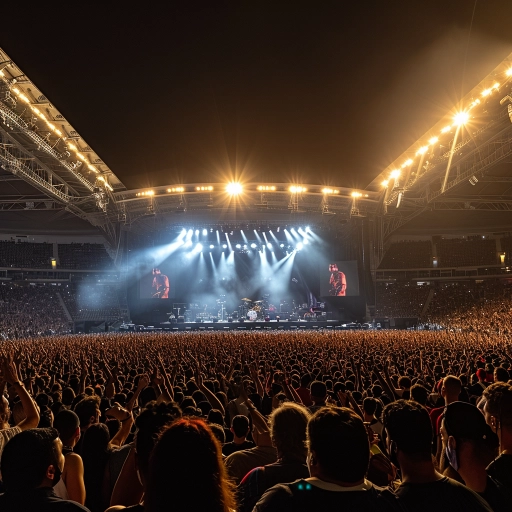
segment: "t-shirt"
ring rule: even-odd
[[[227,457],[224,461],[229,474],[233,479],[237,485],[247,473],[256,467],[261,466],[275,462],[277,459],[277,452],[275,448],[271,446],[257,446],[254,448],[238,451]]]
[[[512,454],[500,454],[486,469],[487,473],[503,488],[504,488],[509,498],[512,498]]]
[[[304,461],[280,459],[276,462],[262,467],[258,467],[249,472],[243,479],[238,487],[239,508],[239,512],[251,512],[254,506],[265,491],[271,487],[279,483],[283,483],[292,482],[300,478],[309,478],[309,473],[308,468]]]
[[[225,443],[222,447],[222,452],[224,456],[228,456],[237,451],[248,449],[255,447],[255,445],[252,441],[245,440],[243,443],[239,444],[232,442]]]
[[[3,512],[90,512],[89,509],[73,501],[61,499],[54,494],[52,488],[40,488],[29,491],[12,493],[5,493],[0,495],[0,510]]]
[[[409,509],[415,512],[430,512],[434,511],[439,512],[480,512],[482,511],[491,512],[492,510],[488,504],[479,495],[460,483],[447,477],[444,477],[433,482],[423,483],[402,483],[396,493]]]
[[[312,479],[302,479],[291,483],[279,484],[267,490],[254,507],[253,512],[331,512],[346,511],[369,512],[404,512],[404,508],[400,503],[398,497],[389,490],[378,487],[367,481],[363,485],[355,487],[343,487]]]

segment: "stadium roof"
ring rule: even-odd
[[[110,242],[115,242],[121,229],[148,229],[156,227],[162,222],[180,224],[191,222],[213,223],[239,221],[261,221],[265,222],[308,221],[335,226],[351,219],[381,215],[384,239],[395,233],[436,233],[460,231],[508,231],[512,225],[512,54],[466,96],[456,110],[451,112],[401,155],[364,190],[354,190],[348,187],[322,187],[317,185],[276,183],[246,183],[240,195],[227,192],[225,183],[176,183],[151,189],[128,190],[103,160],[18,66],[0,48],[0,230],[4,232],[91,233],[101,231]],[[466,112],[468,119],[455,122],[454,115]]]

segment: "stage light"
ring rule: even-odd
[[[383,187],[387,187],[388,185],[388,180],[385,180],[381,182],[381,184]]]
[[[457,126],[459,126],[463,125],[468,122],[469,118],[469,114],[467,112],[463,111],[458,113],[454,116],[454,121]]]
[[[284,248],[286,246],[284,244],[280,244],[280,248]]]
[[[413,161],[412,159],[407,159],[409,160],[406,160],[402,166],[402,168],[405,167],[412,165]]]
[[[424,147],[420,147],[416,153],[416,155],[423,155],[428,150],[428,146],[422,146]]]
[[[442,134],[449,132],[451,129],[452,128],[450,124],[449,126],[445,126],[442,130],[441,128],[441,133],[444,133]]]
[[[238,249],[241,249],[241,244],[236,244],[236,246],[234,246]]]
[[[309,240],[305,239],[304,238],[303,243],[304,245],[308,245],[309,244]]]
[[[433,145],[438,142],[438,137],[431,137],[433,138],[429,139],[429,144],[432,145]]]
[[[201,252],[203,249],[203,245],[199,243],[195,245],[194,252]]]
[[[505,72],[506,76],[512,76],[512,67],[506,70],[508,71]]]
[[[241,193],[242,193],[243,188],[241,184],[236,182],[229,182],[226,187],[226,191],[231,195],[237,195]]]
[[[253,243],[251,243],[251,248],[254,249],[257,247],[257,244]]]
[[[293,185],[289,187],[289,191],[292,193],[300,193],[308,191],[306,190],[308,189],[302,186],[297,186]]]
[[[362,197],[362,193],[354,191],[351,194],[351,195],[353,198],[357,198]]]
[[[223,244],[222,246],[224,250],[225,249],[227,248],[227,244]]]
[[[189,240],[185,242],[184,247],[187,248],[191,246],[192,246],[192,242],[193,241]]]
[[[396,170],[391,171],[390,176],[391,179],[395,179],[399,177],[401,173],[402,172],[398,169],[394,169]]]
[[[214,247],[214,245],[212,244],[210,244],[210,249],[213,249]]]
[[[199,235],[199,231],[197,228],[195,231],[195,235],[198,236]]]
[[[272,248],[272,244],[271,243],[267,243],[267,248],[271,249]]]
[[[297,250],[299,251],[303,249],[303,243],[299,242],[296,247]]]
[[[202,232],[203,236],[206,236],[208,233],[207,229],[205,227]]]

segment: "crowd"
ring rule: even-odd
[[[234,511],[378,510],[393,511],[503,511],[512,509],[512,354],[509,334],[490,331],[443,331],[432,332],[398,331],[213,332],[147,333],[59,336],[6,341],[1,344],[0,467],[4,494],[0,494],[0,510],[8,512],[21,510],[160,511],[172,509]]]
[[[49,285],[45,286],[19,285],[3,281],[0,285],[0,340],[42,336],[60,333],[70,332],[69,322],[64,313],[57,294],[57,287]]]

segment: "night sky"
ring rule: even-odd
[[[296,182],[363,188],[453,107],[457,101],[512,52],[512,0],[461,0],[277,1],[137,2],[101,2],[106,8],[84,2],[74,4],[57,2],[1,6],[0,45],[70,122],[128,188],[187,183],[222,181],[237,176],[246,181]]]

